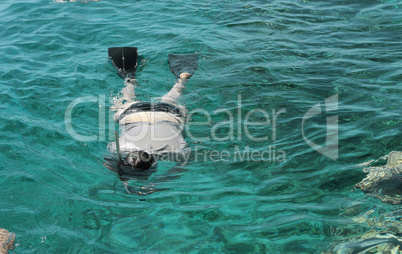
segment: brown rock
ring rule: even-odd
[[[7,254],[8,252],[8,250],[12,250],[14,246],[15,234],[6,230],[7,229],[0,229],[0,254]]]

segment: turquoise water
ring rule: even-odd
[[[352,219],[370,210],[387,211],[397,208],[372,198],[353,188],[365,175],[353,165],[377,158],[394,150],[401,150],[402,14],[400,1],[198,1],[113,1],[58,3],[47,1],[19,1],[3,0],[0,4],[0,109],[1,189],[0,227],[17,233],[15,253],[319,253],[328,249],[330,245],[368,231],[372,227],[356,223]],[[211,123],[206,125],[187,125],[195,138],[186,137],[190,147],[200,153],[228,151],[229,160],[206,157],[172,170],[173,162],[161,162],[149,179],[131,179],[128,184],[135,190],[153,194],[143,196],[128,193],[115,173],[109,171],[98,161],[107,153],[106,144],[114,139],[110,133],[116,126],[108,124],[110,100],[122,89],[123,82],[107,62],[107,48],[113,46],[137,46],[142,57],[141,65],[137,73],[139,98],[146,100],[163,95],[175,81],[166,62],[168,53],[198,53],[200,57],[199,69],[189,82],[182,100],[189,110],[203,109],[211,114]],[[307,144],[302,135],[320,145],[325,145],[326,118],[338,115],[339,148],[337,160],[333,160],[319,153]],[[71,102],[87,96],[92,100],[74,107],[71,120],[74,130],[81,135],[95,135],[94,141],[81,141],[72,137],[66,128],[65,113]],[[267,160],[236,160],[234,156],[248,147],[253,151],[275,151],[282,158]],[[244,134],[245,116],[254,109],[261,110],[250,116],[250,122],[267,121],[263,112],[268,112],[271,124],[247,126],[254,137],[269,137],[266,141],[255,141]],[[302,121],[307,111],[319,102],[323,113],[306,121],[302,131]],[[334,95],[338,95],[338,109],[325,112],[324,101]],[[274,139],[272,111],[287,110],[277,117]],[[192,123],[206,121],[203,114],[195,113],[190,119]],[[225,140],[232,123],[234,130],[232,139]],[[212,138],[212,128],[221,123],[215,130],[216,138]],[[205,135],[209,140],[198,140]]]

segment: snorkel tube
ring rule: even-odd
[[[115,131],[115,137],[116,149],[119,162],[121,161],[120,145],[119,144],[119,136],[117,131]]]
[[[121,156],[120,150],[119,139],[118,131],[113,132],[115,133],[115,140],[117,155],[118,162],[117,165],[117,172],[120,176],[124,173],[123,172],[121,168],[122,161]]]

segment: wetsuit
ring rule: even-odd
[[[119,142],[120,146],[120,152],[123,156],[131,152],[144,151],[157,155],[163,153],[180,152],[186,148],[187,144],[183,138],[184,117],[181,110],[175,105],[167,103],[159,103],[139,102],[129,106],[119,117],[118,121],[121,127]],[[116,153],[116,143],[113,142],[108,145],[108,150],[112,153]]]

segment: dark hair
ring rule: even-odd
[[[134,160],[133,167],[134,167],[141,170],[145,170],[149,169],[152,166],[155,161],[155,159],[153,155],[145,151],[141,151],[138,153],[138,157]]]

